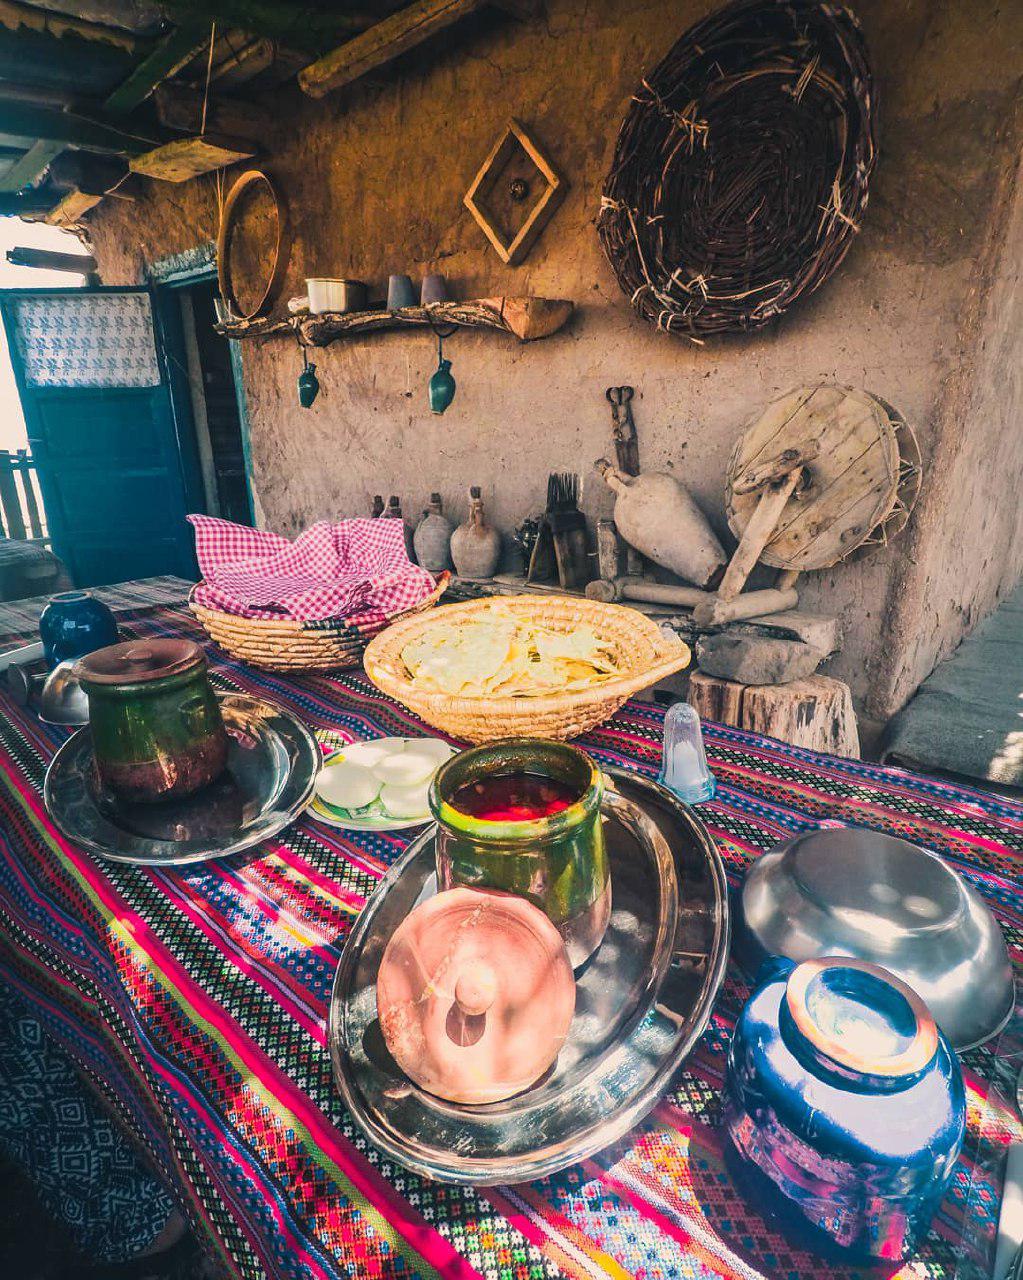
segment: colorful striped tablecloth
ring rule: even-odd
[[[346,934],[373,886],[406,845],[407,835],[346,834],[304,819],[248,859],[175,870],[140,869],[99,862],[56,834],[40,801],[45,768],[64,735],[2,699],[0,736],[0,979],[13,985],[136,1135],[229,1274],[247,1277],[450,1277],[454,1280],[768,1277],[802,1280],[840,1274],[794,1248],[734,1190],[721,1159],[720,1090],[729,1033],[748,988],[733,967],[703,1040],[657,1108],[626,1140],[554,1177],[523,1185],[476,1189],[429,1183],[380,1154],[353,1125],[334,1089],[326,1043],[326,1015],[332,978]],[[707,749],[719,785],[716,799],[701,808],[736,887],[752,858],[796,832],[819,826],[853,824],[902,835],[942,854],[988,899],[1020,960],[1022,804],[896,770],[818,755],[751,734],[708,724]],[[1021,1046],[1018,1018],[996,1042],[965,1056],[970,1118],[966,1148],[922,1255],[898,1274],[937,1279],[985,1274],[998,1210],[1001,1157],[1006,1143],[1023,1135],[1009,1097]],[[294,679],[258,673],[213,656],[218,685],[275,699],[314,727],[348,739],[420,731],[420,724],[356,675]],[[635,701],[581,743],[602,762],[657,774],[663,711]],[[120,619],[130,634],[195,634],[185,609],[147,610]]]

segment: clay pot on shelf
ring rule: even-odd
[[[470,490],[470,509],[467,521],[453,532],[450,546],[452,559],[458,576],[471,580],[478,580],[492,577],[498,566],[501,554],[501,540],[499,532],[486,523],[480,487],[474,485]]]
[[[416,527],[413,538],[415,554],[420,565],[429,571],[436,573],[444,571],[451,567],[450,545],[454,528],[452,524],[443,514],[441,494],[432,492],[430,504],[424,511],[424,517]]]

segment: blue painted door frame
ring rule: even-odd
[[[156,263],[148,271],[169,349],[178,357],[179,368],[184,369],[186,360],[180,314],[174,294],[179,290],[217,279],[216,252],[213,241]],[[250,522],[255,525],[255,508],[252,485],[250,427],[244,385],[241,355],[238,341],[229,339],[229,345],[238,411]],[[188,385],[186,380],[172,384],[172,401],[190,405]]]
[[[189,511],[203,511],[205,502],[180,335],[169,322],[170,309],[149,289],[106,287],[95,289],[0,290],[0,307],[55,554],[64,560],[77,584],[87,586],[170,572],[194,579],[197,575],[191,531],[184,518]],[[38,386],[29,382],[16,338],[18,300],[33,298],[79,298],[94,294],[149,294],[160,380],[155,386]],[[184,395],[173,391],[185,377]]]

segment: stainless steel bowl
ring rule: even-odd
[[[80,726],[89,723],[89,709],[88,698],[75,673],[76,660],[66,660],[59,663],[47,677],[39,695],[39,718],[51,724],[70,726]]]
[[[851,956],[880,964],[902,979],[920,995],[955,1047],[964,1051],[988,1040],[1004,1027],[1015,1005],[1012,968],[1000,928],[980,897],[939,856],[905,841],[867,830],[847,828],[815,831],[794,838],[761,857],[748,874],[742,892],[739,931],[740,955],[752,974],[767,955],[782,955],[797,962],[829,955]]]

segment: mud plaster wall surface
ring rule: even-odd
[[[461,331],[447,344],[459,392],[443,418],[428,413],[425,384],[436,363],[436,343],[428,333],[378,335],[317,353],[322,392],[311,412],[297,406],[298,351],[285,339],[242,344],[258,505],[264,525],[291,534],[317,518],[366,512],[372,492],[400,494],[407,514],[417,513],[435,488],[456,520],[465,515],[467,485],[481,483],[490,517],[505,533],[542,505],[547,472],[568,468],[585,474],[584,508],[592,519],[610,512],[611,497],[589,467],[610,445],[607,385],[633,383],[643,467],[668,470],[687,483],[721,532],[724,467],[736,436],[752,413],[795,383],[826,379],[864,386],[898,406],[917,429],[926,462],[944,431],[959,432],[958,474],[984,463],[993,490],[1015,503],[1008,472],[995,462],[986,423],[997,417],[1004,449],[1018,449],[1019,376],[993,379],[955,423],[940,416],[946,380],[963,355],[960,327],[1015,141],[998,135],[1014,100],[1023,59],[1023,5],[989,0],[860,0],[858,7],[873,54],[882,100],[881,155],[862,232],[835,279],[763,334],[696,347],[658,333],[634,316],[601,255],[593,224],[616,133],[631,92],[688,24],[715,6],[694,0],[548,0],[546,19],[523,26],[496,18],[459,28],[379,77],[315,103],[288,87],[270,105],[279,124],[265,151],[290,200],[297,234],[286,291],[300,294],[307,275],[352,275],[380,282],[390,271],[440,269],[462,297],[525,292],[574,298],[579,313],[561,335],[525,347],[501,336]],[[920,536],[802,580],[802,606],[842,616],[845,649],[830,665],[874,716],[889,714],[977,609],[987,607],[1019,566],[1002,547],[979,545],[967,515],[959,564],[945,564],[948,529],[933,519]],[[571,185],[566,199],[523,266],[504,267],[460,201],[510,113],[536,132]],[[105,283],[141,280],[146,264],[210,239],[216,231],[216,184],[212,177],[182,186],[150,184],[134,206],[104,205],[90,222]],[[1020,325],[1008,271],[991,270],[1005,303],[993,320],[1007,352]],[[906,611],[897,645],[884,630],[885,609],[899,600],[907,575],[916,582],[916,617]],[[941,581],[937,621],[918,584],[925,569]],[[1021,539],[1001,520],[997,539]],[[974,353],[980,328],[965,340]]]

